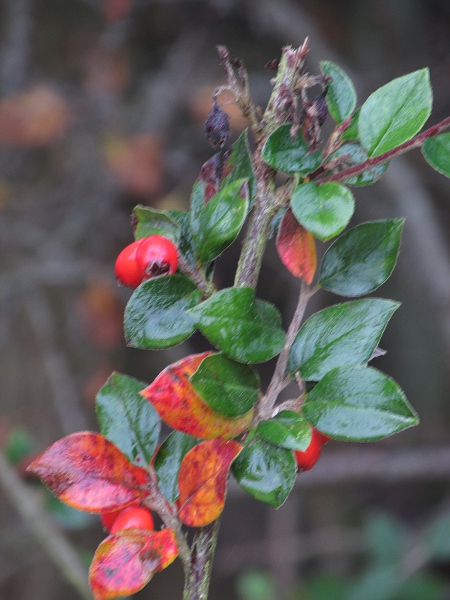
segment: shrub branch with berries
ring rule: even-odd
[[[188,356],[164,369],[150,385],[114,372],[97,395],[97,413],[101,433],[79,432],[57,441],[30,465],[29,470],[37,474],[60,500],[77,509],[100,514],[108,535],[97,549],[90,570],[90,581],[95,600],[103,600],[131,594],[145,586],[154,574],[180,557],[185,571],[184,600],[206,600],[220,516],[224,506],[229,475],[252,497],[277,508],[284,503],[300,472],[312,469],[328,439],[359,442],[377,441],[419,423],[399,384],[369,364],[381,352],[377,346],[391,316],[400,307],[396,301],[373,297],[360,299],[380,287],[391,275],[399,253],[403,220],[398,218],[366,222],[346,230],[356,205],[350,187],[372,184],[382,176],[393,157],[417,147],[435,170],[450,177],[450,133],[442,133],[450,124],[450,117],[420,133],[431,112],[432,94],[426,68],[391,81],[373,93],[359,109],[353,84],[337,64],[322,62],[320,75],[310,75],[305,69],[308,41],[300,49],[284,48],[275,69],[272,94],[265,111],[253,104],[243,61],[231,58],[225,46],[218,49],[228,84],[216,90],[204,131],[217,153],[203,165],[192,192],[189,210],[158,211],[138,205],[133,212],[134,242],[122,251],[116,262],[116,278],[134,290],[125,311],[125,337],[130,347],[155,350],[182,343],[198,329],[216,350]],[[280,313],[274,305],[256,297],[255,290],[267,241],[274,229],[280,261],[301,282],[297,308],[286,333],[282,330]],[[217,290],[213,281],[215,259],[235,241],[245,224],[245,232],[233,287]],[[228,150],[229,118],[217,99],[226,89],[249,121],[249,127]],[[307,303],[320,289],[352,299],[329,307],[303,321]],[[253,365],[278,357],[271,381],[264,391]],[[330,242],[325,249],[316,277],[316,242]],[[327,140],[321,141],[322,125],[330,116],[335,126]],[[174,430],[164,440],[160,440],[161,421]],[[280,393],[290,384],[292,398],[280,401]],[[157,514],[163,525],[157,531],[151,514]]]

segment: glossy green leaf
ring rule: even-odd
[[[375,290],[389,278],[395,266],[399,251],[404,219],[391,219],[364,223],[346,232],[329,247],[323,258],[319,275],[319,285],[332,292],[345,296],[360,296]]]
[[[281,350],[284,344],[285,335],[281,328],[281,317],[278,310],[270,303],[255,299],[253,289],[245,286],[240,288],[227,288],[215,294],[188,312],[207,339],[221,350],[229,357],[239,362],[248,363],[264,362],[277,355]]]
[[[165,497],[170,503],[174,503],[179,496],[178,483],[178,475],[181,462],[185,455],[201,440],[178,431],[173,431],[160,446],[156,455],[154,466],[158,479],[158,484]]]
[[[329,85],[326,100],[329,111],[334,120],[339,124],[352,114],[356,106],[357,96],[353,83],[343,70],[337,65],[329,61],[321,61],[321,70],[322,74],[333,78]]]
[[[390,300],[371,298],[334,305],[316,313],[306,321],[296,336],[290,350],[289,363],[289,371],[293,376],[298,370],[304,380],[318,381],[332,368],[348,365],[361,365],[370,360],[389,321],[395,310],[399,307],[399,303]]]
[[[190,380],[196,392],[207,405],[215,412],[225,416],[235,418],[243,415],[249,411],[257,401],[259,393],[259,377],[250,366],[236,362],[219,353],[210,355],[203,360],[195,373],[191,376]]]
[[[231,149],[231,153],[227,159],[225,165],[223,178],[220,186],[221,190],[238,179],[246,179],[248,183],[250,206],[254,199],[256,191],[256,178],[253,166],[251,151],[249,146],[247,130],[245,130],[234,143]]]
[[[210,200],[204,207],[198,218],[199,229],[194,236],[198,259],[202,263],[210,262],[223,252],[235,239],[239,233],[246,218],[248,210],[248,188],[245,180],[241,179],[233,182],[214,196]]]
[[[429,548],[433,557],[438,560],[443,560],[447,561],[450,557],[450,514],[446,513],[440,515],[432,521],[432,522],[427,533],[427,540]]]
[[[418,424],[417,415],[408,403],[402,390],[394,380],[377,370],[370,367],[358,366],[332,368],[309,393],[303,406],[303,411],[307,419],[321,432],[334,438],[352,441],[371,441],[381,439]]]
[[[342,135],[342,141],[354,141],[358,139],[359,131],[358,125],[360,113],[360,108],[358,108],[353,114],[349,124],[346,128]]]
[[[318,185],[312,182],[299,185],[294,191],[291,200],[291,208],[298,222],[320,240],[326,241],[339,234],[346,226],[353,215],[355,204],[352,193],[343,185],[333,182]]]
[[[335,161],[339,159],[343,161],[339,168],[335,169],[334,172],[339,172],[354,166],[364,163],[368,157],[366,152],[359,143],[344,144],[334,153],[330,157],[330,161]],[[352,186],[363,186],[370,185],[378,181],[387,169],[389,165],[389,161],[382,163],[374,166],[356,176],[346,179],[344,184]]]
[[[256,499],[273,506],[278,507],[282,505],[287,498],[294,485],[297,474],[296,462],[292,451],[274,446],[260,439],[256,439],[241,451],[231,467],[232,472],[238,483],[246,492]]]
[[[176,222],[180,229],[180,237],[178,245],[178,250],[183,256],[190,266],[195,268],[196,264],[196,254],[190,226],[190,215],[187,211],[173,210],[168,210],[167,213],[172,220]]]
[[[320,151],[308,152],[309,147],[301,132],[297,136],[293,141],[290,132],[292,124],[288,123],[282,125],[269,136],[265,143],[262,153],[262,159],[268,164],[274,168],[285,173],[296,174],[303,176],[312,172],[320,166],[322,159]]]
[[[200,220],[206,203],[205,188],[205,184],[203,181],[197,180],[192,189],[190,200],[189,213],[188,211],[189,218],[190,232],[194,240],[199,233],[201,226]]]
[[[432,92],[429,79],[429,69],[422,69],[393,80],[372,93],[361,108],[359,123],[359,139],[370,157],[380,156],[407,141],[419,132],[431,113],[432,105]]]
[[[311,441],[311,426],[304,416],[290,410],[283,410],[276,414],[273,418],[262,421],[257,425],[256,431],[259,436],[270,443],[288,449],[305,451],[308,447]]]
[[[188,315],[186,311],[199,303],[202,295],[193,282],[182,274],[175,274],[151,279],[142,283],[134,292],[126,306],[124,318],[124,328],[127,344],[132,347],[148,349],[155,349],[166,348],[177,344],[188,338],[195,330],[195,323]]]
[[[167,214],[161,211],[141,205],[137,205],[132,212],[132,223],[134,234],[136,240],[153,235],[161,235],[168,238],[176,245],[178,245],[180,234],[180,229],[176,222]]]
[[[446,132],[438,135],[437,136],[428,138],[421,147],[422,152],[427,162],[437,171],[445,176],[450,177],[450,133]]]
[[[140,394],[147,384],[125,375],[113,373],[98,393],[96,399],[96,411],[101,433],[124,453],[131,461],[145,468],[150,462],[158,442],[161,426],[161,422],[158,414],[150,403],[145,400]]]

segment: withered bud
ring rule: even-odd
[[[205,122],[205,128],[206,136],[211,145],[215,149],[221,149],[228,140],[230,136],[230,127],[229,123],[230,117],[218,104],[214,99],[212,108],[209,113]]]

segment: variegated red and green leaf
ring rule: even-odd
[[[169,527],[160,531],[148,533],[138,529],[125,530],[117,534],[108,536],[98,547],[91,565],[89,574],[91,587],[95,600],[107,600],[132,594],[143,588],[150,580],[154,573],[167,567],[178,556],[178,549],[174,533]]]
[[[309,285],[313,280],[316,269],[317,262],[315,241],[313,235],[304,228],[296,219],[291,209],[288,209],[285,214],[281,222],[278,232],[276,243],[277,250],[281,260],[286,267],[294,276],[302,279]]]
[[[250,425],[253,414],[253,409],[242,416],[237,418],[230,418],[220,415],[212,410],[199,396],[190,382],[190,378],[196,371],[203,359],[210,355],[210,351],[202,354],[191,355],[167,367],[158,376],[141,394],[151,402],[165,423],[174,429],[201,439],[230,439],[240,434]]]
[[[95,513],[109,512],[123,508],[148,495],[147,487],[150,479],[145,470],[132,464],[119,449],[100,434],[92,432],[79,432],[70,435],[56,442],[29,465],[28,470],[41,478],[59,500],[79,510]]]
[[[229,471],[231,464],[241,451],[243,446],[232,440],[220,440],[216,439],[202,442],[189,451],[184,457],[179,470],[178,483],[180,492],[178,502],[180,520],[188,526],[197,527],[203,526],[215,520],[221,514],[224,505]]]

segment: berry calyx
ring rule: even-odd
[[[143,280],[143,275],[141,270],[138,266],[136,259],[136,253],[142,240],[137,240],[124,248],[118,256],[115,262],[115,274],[117,279],[124,285],[133,288],[137,288]]]
[[[152,531],[154,530],[154,521],[151,512],[147,509],[143,507],[139,507],[129,506],[121,511],[114,521],[110,530],[111,534],[113,534],[126,529],[142,529]]]
[[[319,458],[321,453],[322,447],[330,438],[317,430],[311,426],[311,440],[309,445],[305,451],[294,451],[297,463],[298,471],[301,472],[310,470],[315,465]]]
[[[171,274],[176,272],[178,264],[178,255],[177,248],[170,239],[160,235],[154,235],[141,239],[136,254],[136,262],[143,279],[149,279],[160,275]]]

